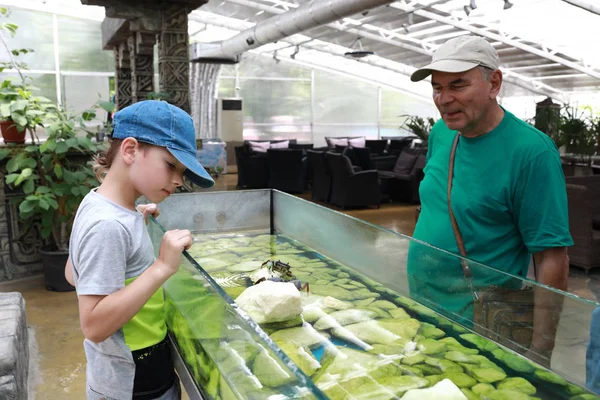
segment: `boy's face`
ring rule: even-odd
[[[155,146],[146,146],[142,149],[137,149],[135,159],[131,169],[131,178],[137,191],[151,202],[155,203],[159,203],[173,193],[177,187],[181,186],[183,182],[183,175],[186,167],[175,158],[166,148]]]

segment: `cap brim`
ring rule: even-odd
[[[194,183],[204,188],[209,188],[213,186],[215,182],[210,175],[199,162],[195,156],[185,151],[169,148],[167,148],[172,155],[183,164],[186,168],[184,175]]]
[[[481,64],[471,62],[455,60],[439,60],[428,65],[415,71],[411,76],[411,81],[416,82],[420,81],[428,77],[434,71],[439,71],[444,72],[455,73],[464,72],[476,67]]]

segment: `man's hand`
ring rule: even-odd
[[[534,348],[536,347],[531,346],[523,355],[527,358],[547,368],[550,368],[552,352],[552,349],[548,350],[541,350]]]
[[[531,347],[525,355],[545,366],[549,366],[551,356],[555,343],[556,331],[562,309],[563,296],[550,290],[540,287],[535,287],[535,306],[534,311],[533,334]],[[537,279],[539,283],[561,290],[566,290],[569,270],[569,262],[566,247],[547,249],[534,255],[537,268]]]
[[[152,215],[155,219],[156,218],[160,215],[160,213],[156,204],[152,203],[148,204],[144,204],[137,207],[138,211],[142,213],[147,224],[148,218],[148,216]]]

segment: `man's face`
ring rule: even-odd
[[[466,133],[486,133],[484,132],[476,132],[477,128],[485,125],[485,119],[487,111],[492,104],[499,90],[501,81],[501,72],[495,71],[488,81],[484,80],[483,72],[478,68],[474,68],[465,72],[457,73],[452,73],[433,71],[431,76],[434,102],[448,128]]]

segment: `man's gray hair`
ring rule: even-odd
[[[492,69],[484,66],[479,65],[478,68],[481,72],[483,76],[484,81],[489,81],[491,77],[491,76],[495,70]]]

